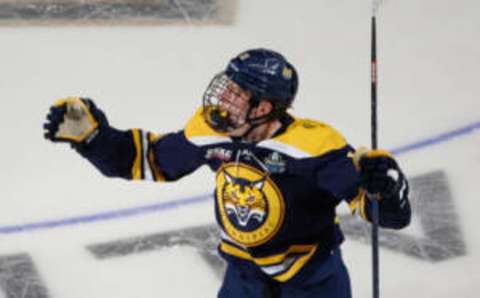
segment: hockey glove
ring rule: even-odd
[[[84,145],[88,145],[98,134],[100,129],[108,127],[108,122],[104,114],[94,103],[91,99],[76,97],[68,97],[56,101],[54,105],[51,107],[44,125],[45,132],[44,137],[54,142],[68,142],[74,147]]]
[[[372,198],[372,195],[379,194],[381,198],[388,198],[398,194],[403,184],[403,175],[397,163],[393,157],[388,151],[382,150],[371,150],[362,152],[357,160],[357,162],[360,172],[360,184]]]

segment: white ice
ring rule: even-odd
[[[300,75],[300,90],[292,112],[296,115],[326,121],[339,129],[354,146],[369,145],[369,91],[370,1],[306,1],[238,0],[234,24],[229,26],[62,27],[0,27],[0,118],[1,150],[0,227],[64,218],[168,201],[209,192],[213,186],[213,175],[205,168],[177,183],[157,184],[104,178],[65,145],[53,145],[42,138],[42,122],[53,99],[71,95],[90,96],[107,112],[111,124],[119,128],[139,127],[162,133],[180,129],[200,103],[203,91],[213,76],[224,67],[229,58],[246,49],[254,47],[273,48],[285,54],[298,68]],[[379,139],[382,147],[392,148],[448,131],[480,120],[480,41],[480,4],[473,0],[404,0],[385,2],[378,15],[379,61]],[[14,234],[0,234],[0,256],[28,253],[52,298],[146,297],[214,297],[221,281],[193,248],[181,246],[114,259],[98,261],[85,249],[87,245],[214,222],[212,203],[203,203],[162,212],[115,220]],[[447,175],[467,247],[467,255],[437,263],[431,263],[381,249],[381,297],[476,298],[480,289],[480,235],[478,231],[478,185],[480,165],[480,134],[478,130],[446,142],[400,156],[399,160],[408,176],[413,176],[442,169]],[[347,239],[343,246],[344,256],[351,273],[354,297],[371,297],[370,246]],[[406,233],[419,234],[414,224]]]

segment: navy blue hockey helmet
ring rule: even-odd
[[[291,105],[295,97],[298,87],[298,76],[294,67],[280,54],[274,51],[266,49],[252,49],[242,53],[230,60],[226,70],[215,76],[206,91],[203,98],[204,114],[208,124],[213,128],[220,131],[229,131],[238,128],[238,124],[233,123],[231,115],[220,108],[222,96],[229,85],[232,82],[251,94],[250,105],[250,110],[254,108],[259,104],[261,100],[266,100],[270,102],[273,108],[271,112],[267,115],[255,118],[246,117],[245,121],[253,127],[272,119],[281,117]]]
[[[285,109],[291,105],[295,97],[298,87],[298,77],[295,68],[280,54],[274,51],[266,49],[252,49],[242,53],[230,61],[225,72],[228,77],[242,88],[253,93],[253,97],[257,100],[264,99],[271,101],[274,106]]]

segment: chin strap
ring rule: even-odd
[[[248,130],[240,137],[244,139],[254,130],[260,126],[272,120],[277,119],[284,115],[286,109],[282,108],[277,108],[269,113],[260,117],[252,118],[247,119],[247,122],[250,126]],[[252,107],[251,109],[250,107],[249,112],[250,114]]]

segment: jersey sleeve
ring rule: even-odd
[[[335,149],[317,157],[315,161],[316,167],[315,171],[317,186],[322,189],[327,191],[335,197],[339,201],[344,200],[350,203],[355,199],[359,192],[359,176],[351,157],[354,151],[354,150],[350,145],[346,144],[338,149]]]
[[[103,174],[108,177],[116,177],[133,180],[173,181],[191,173],[205,163],[199,148],[187,141],[183,130],[175,133],[171,133],[159,136],[153,133],[137,129],[132,129],[124,131],[119,130],[110,127],[101,132],[88,146],[77,148],[78,152],[87,159]]]
[[[322,130],[316,133],[316,137],[317,141],[312,153],[317,153],[313,159],[315,178],[318,187],[328,192],[339,202],[343,200],[349,204],[352,214],[358,213],[365,220],[372,221],[372,200],[376,199],[361,187],[359,171],[353,159],[355,151],[353,147],[349,145],[339,133],[327,125],[323,125]],[[386,228],[399,229],[408,225],[411,218],[411,210],[408,195],[409,191],[408,182],[404,175],[401,174],[399,183],[401,183],[398,192],[389,198],[384,198],[379,200],[379,225]]]
[[[323,189],[328,191],[336,198],[340,200],[344,200],[349,204],[352,214],[359,214],[362,219],[372,222],[372,201],[377,199],[372,195],[367,193],[361,186],[359,182],[359,174],[350,156],[354,153],[354,149],[348,145],[340,149],[328,153],[323,156],[318,158],[319,167],[316,173],[317,185]],[[411,209],[408,197],[409,195],[409,188],[407,180],[402,173],[399,183],[401,183],[398,192],[391,197],[387,198],[380,198],[378,202],[379,214],[379,226],[386,228],[397,229],[403,228],[409,224],[411,219]]]
[[[343,200],[350,202],[358,194],[358,180],[359,176],[352,158],[354,150],[347,142],[343,136],[334,128],[324,123],[307,119],[296,119],[294,123],[291,127],[291,132],[286,134],[281,141],[291,145],[304,154],[297,154],[301,163],[312,169],[316,186],[322,190],[327,192],[339,202]]]

